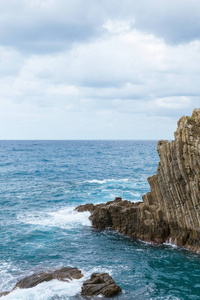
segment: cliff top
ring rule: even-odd
[[[200,108],[195,108],[193,111],[192,116],[182,116],[177,123],[178,127],[175,133],[174,132],[175,140],[178,136],[178,135],[182,134],[182,132],[186,130],[190,131],[192,135],[196,137],[199,136],[200,138]]]

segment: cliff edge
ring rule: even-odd
[[[157,149],[160,159],[156,175],[149,177],[148,181],[150,185],[151,191],[143,196],[143,202],[135,203],[118,198],[105,204],[78,206],[77,211],[89,210],[91,213],[90,219],[94,228],[102,229],[109,227],[132,237],[157,244],[159,243],[170,242],[179,246],[184,246],[189,249],[196,252],[200,252],[200,109],[194,109],[192,117],[184,116],[178,121],[178,127],[175,133],[175,140],[170,142],[163,140],[158,142]]]

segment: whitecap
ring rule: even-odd
[[[2,292],[10,289],[10,287],[14,286],[14,284],[16,280],[16,276],[14,276],[9,272],[11,271],[16,273],[19,274],[21,273],[21,269],[13,265],[13,263],[9,261],[0,261],[0,292]]]
[[[57,211],[51,212],[46,212],[40,213],[33,215],[29,214],[23,215],[18,215],[18,220],[19,220],[24,223],[34,225],[46,226],[53,227],[59,227],[64,229],[68,229],[76,227],[80,225],[83,226],[90,226],[91,224],[90,219],[89,221],[90,212],[86,211],[87,212],[77,212],[74,207],[67,207],[69,208],[64,208]]]
[[[80,279],[75,279],[69,282],[65,282],[57,280],[52,280],[48,282],[43,282],[32,288],[24,289],[17,289],[13,291],[9,294],[3,297],[2,298],[2,299],[11,300],[47,300],[58,299],[67,300],[76,295],[80,295],[82,285],[85,280],[89,279],[92,273],[100,272],[101,273],[109,273],[112,277],[112,270],[108,268],[96,267],[93,268],[86,271],[82,270],[82,274],[84,274],[84,276]]]
[[[70,299],[70,297],[74,296],[80,293],[81,291],[81,287],[84,279],[80,279],[75,279],[69,282],[64,282],[56,280],[53,280],[48,282],[44,282],[32,288],[26,289],[16,289],[6,296],[2,297],[2,299],[11,300],[41,300],[60,299],[58,298],[65,299]]]
[[[103,184],[111,182],[127,182],[130,180],[127,178],[123,179],[110,179],[98,180],[96,179],[84,181],[83,183],[92,183]]]
[[[126,191],[126,193],[131,195],[132,196],[136,197],[141,198],[141,193],[137,192]]]

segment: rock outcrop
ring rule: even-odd
[[[83,277],[81,271],[76,268],[65,267],[58,270],[40,272],[24,278],[25,279],[21,279],[15,286],[13,290],[17,288],[24,289],[31,288],[43,282],[48,281],[55,279],[62,281],[67,281],[67,282],[73,279],[79,279]]]
[[[19,281],[11,291],[7,291],[0,293],[0,297],[5,296],[11,292],[18,288],[25,289],[34,287],[43,282],[51,281],[51,280],[55,279],[68,282],[74,279],[81,279],[83,276],[80,269],[68,267],[64,267],[56,270],[51,270],[40,272],[24,278]],[[121,292],[121,288],[118,286],[110,275],[106,273],[93,273],[90,279],[85,281],[82,286],[81,294],[85,296],[100,295],[104,295],[102,296],[109,297],[114,296]],[[87,208],[89,207],[91,206],[87,206]]]
[[[149,177],[148,181],[150,185],[151,191],[143,196],[143,202],[138,203],[134,203],[118,198],[110,202],[93,206],[86,206],[84,210],[88,210],[92,213],[90,217],[93,227],[101,229],[108,227],[135,238],[156,243],[170,242],[179,246],[184,246],[189,249],[196,252],[200,252],[200,109],[194,109],[192,117],[184,116],[178,121],[178,127],[175,133],[175,140],[170,142],[163,140],[158,142],[157,149],[160,159],[156,175]],[[82,205],[81,209],[83,212],[84,208]]]
[[[31,288],[43,282],[52,281],[50,280],[56,279],[61,281],[65,281],[69,282],[71,280],[75,279],[79,279],[83,277],[83,275],[79,269],[75,268],[67,267],[63,267],[63,268],[55,270],[49,270],[33,274],[33,275],[24,278],[19,281],[12,290],[12,291],[8,291],[0,293],[0,297],[5,296],[16,289],[18,288],[23,289]]]
[[[0,295],[0,297],[8,295],[10,292],[11,291],[4,291],[6,292],[1,292]]]
[[[110,297],[114,296],[118,294],[122,291],[120,287],[116,285],[116,284],[112,277],[107,273],[93,273],[90,279],[85,281],[83,284],[81,294],[85,296],[102,295],[105,297]]]
[[[80,212],[88,211],[91,212],[95,209],[95,206],[92,204],[84,204],[86,205],[81,205],[76,208],[77,211]]]

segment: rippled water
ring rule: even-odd
[[[0,141],[0,192],[1,196],[0,225],[0,292],[12,289],[19,279],[38,271],[65,266],[73,266],[81,269],[86,279],[95,271],[105,271],[110,273],[118,284],[122,287],[123,293],[115,299],[158,299],[200,299],[200,257],[185,250],[166,245],[156,247],[131,239],[116,232],[93,230],[88,219],[89,213],[78,213],[73,210],[78,204],[108,202],[117,196],[133,201],[140,201],[143,194],[150,190],[146,178],[156,172],[158,160],[155,141]],[[81,281],[74,280],[71,284],[60,282],[55,280],[26,290],[18,290],[1,299],[45,299],[80,299]]]

